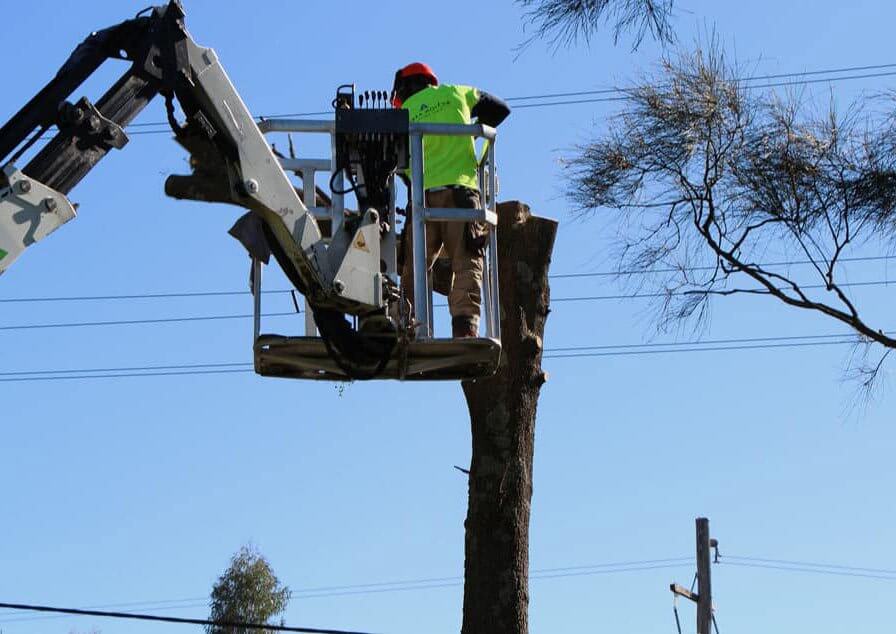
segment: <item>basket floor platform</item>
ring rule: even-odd
[[[389,360],[375,379],[418,380],[461,380],[487,377],[493,375],[497,369],[500,358],[501,346],[498,340],[486,338],[467,338],[463,339],[435,338],[426,340],[409,342],[405,345],[396,345]],[[256,339],[254,350],[255,371],[262,376],[286,378],[343,381],[352,380],[329,355],[323,340],[318,337],[297,337],[263,334]]]

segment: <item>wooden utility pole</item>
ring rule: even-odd
[[[697,588],[698,593],[697,604],[697,634],[711,634],[712,620],[711,573],[709,522],[708,518],[696,518],[696,525]]]
[[[670,589],[675,595],[681,596],[696,603],[697,609],[697,634],[711,634],[714,620],[713,615],[711,583],[711,548],[718,548],[718,541],[710,538],[708,518],[696,518],[696,555],[697,573],[696,578],[697,592],[695,593],[677,584],[671,584]]]

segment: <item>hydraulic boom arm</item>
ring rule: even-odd
[[[384,300],[378,248],[355,249],[356,238],[379,228],[376,214],[361,214],[346,238],[325,244],[316,221],[308,212],[211,48],[198,47],[184,27],[184,10],[176,0],[151,12],[90,35],[73,53],[53,79],[0,130],[0,158],[4,167],[0,179],[0,273],[4,272],[25,249],[76,215],[67,195],[111,149],[121,149],[129,141],[124,129],[157,94],[165,98],[169,121],[180,144],[190,152],[196,171],[190,176],[178,176],[178,196],[202,200],[223,200],[250,209],[261,218],[269,242],[281,266],[295,286],[320,309],[355,314],[382,308]],[[84,97],[73,104],[65,100],[107,59],[129,60],[132,66],[94,105]],[[27,150],[55,125],[59,132],[20,170],[14,165]],[[183,125],[175,119],[174,99],[186,116]],[[378,245],[378,240],[360,240],[360,244]]]

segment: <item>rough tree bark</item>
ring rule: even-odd
[[[548,271],[557,228],[557,221],[532,216],[527,206],[516,201],[499,204],[498,248],[503,352],[500,366],[495,376],[487,379],[463,382],[463,388],[471,418],[472,440],[468,512],[466,520],[463,634],[526,634],[528,630],[528,545],[536,407],[541,387],[547,378],[541,367],[543,332],[549,309]]]

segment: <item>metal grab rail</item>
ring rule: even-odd
[[[426,241],[426,221],[458,222],[479,221],[497,228],[497,169],[495,159],[496,128],[481,124],[468,124],[411,123],[409,127],[411,181],[412,269],[418,340],[433,338],[432,280],[427,264]],[[486,153],[478,163],[477,174],[482,207],[478,209],[440,208],[429,208],[425,206],[423,136],[466,136],[487,139]],[[264,119],[258,125],[263,133],[288,132],[330,134],[332,157],[319,159],[281,159],[281,165],[286,171],[302,171],[305,201],[315,219],[331,219],[334,235],[343,222],[345,210],[344,195],[334,192],[332,198],[333,203],[330,208],[312,206],[315,196],[315,172],[332,171],[335,160],[335,121],[299,119]],[[500,313],[498,287],[497,230],[491,228],[484,262],[482,296],[486,337],[500,340]],[[335,175],[334,184],[341,191],[344,187],[343,174]],[[312,325],[307,325],[309,337],[314,335]],[[394,190],[393,186],[392,212],[394,213]]]
[[[336,175],[334,181],[337,191],[332,192],[332,204],[329,208],[316,206],[315,177],[317,172],[332,172],[335,159],[335,121],[296,119],[264,119],[257,125],[263,134],[278,132],[292,132],[326,134],[330,134],[331,157],[314,159],[296,159],[286,158],[280,159],[280,163],[285,171],[302,171],[304,203],[312,215],[317,220],[329,219],[332,224],[331,235],[334,235],[343,222],[345,209],[344,195],[340,193],[344,188],[344,178],[341,172]]]
[[[419,134],[449,136],[472,136],[478,138],[484,138],[492,141],[496,139],[497,133],[496,128],[482,124],[458,124],[416,123],[411,122],[410,127],[410,134]],[[335,121],[328,120],[292,119],[264,119],[259,122],[258,126],[262,133],[281,132],[330,133],[335,132]]]
[[[426,246],[426,222],[434,220],[454,222],[481,221],[497,227],[495,149],[496,129],[480,124],[469,125],[412,123],[410,127],[410,140],[412,192],[413,272],[414,297],[427,299],[415,301],[415,317],[418,323],[417,339],[433,338],[433,322],[431,277],[428,273]],[[426,208],[423,177],[425,161],[422,138],[426,135],[474,136],[489,140],[485,160],[479,162],[477,171],[482,209]],[[494,229],[489,231],[489,245],[484,263],[482,291],[486,337],[500,339],[500,324],[498,304],[497,233]]]

